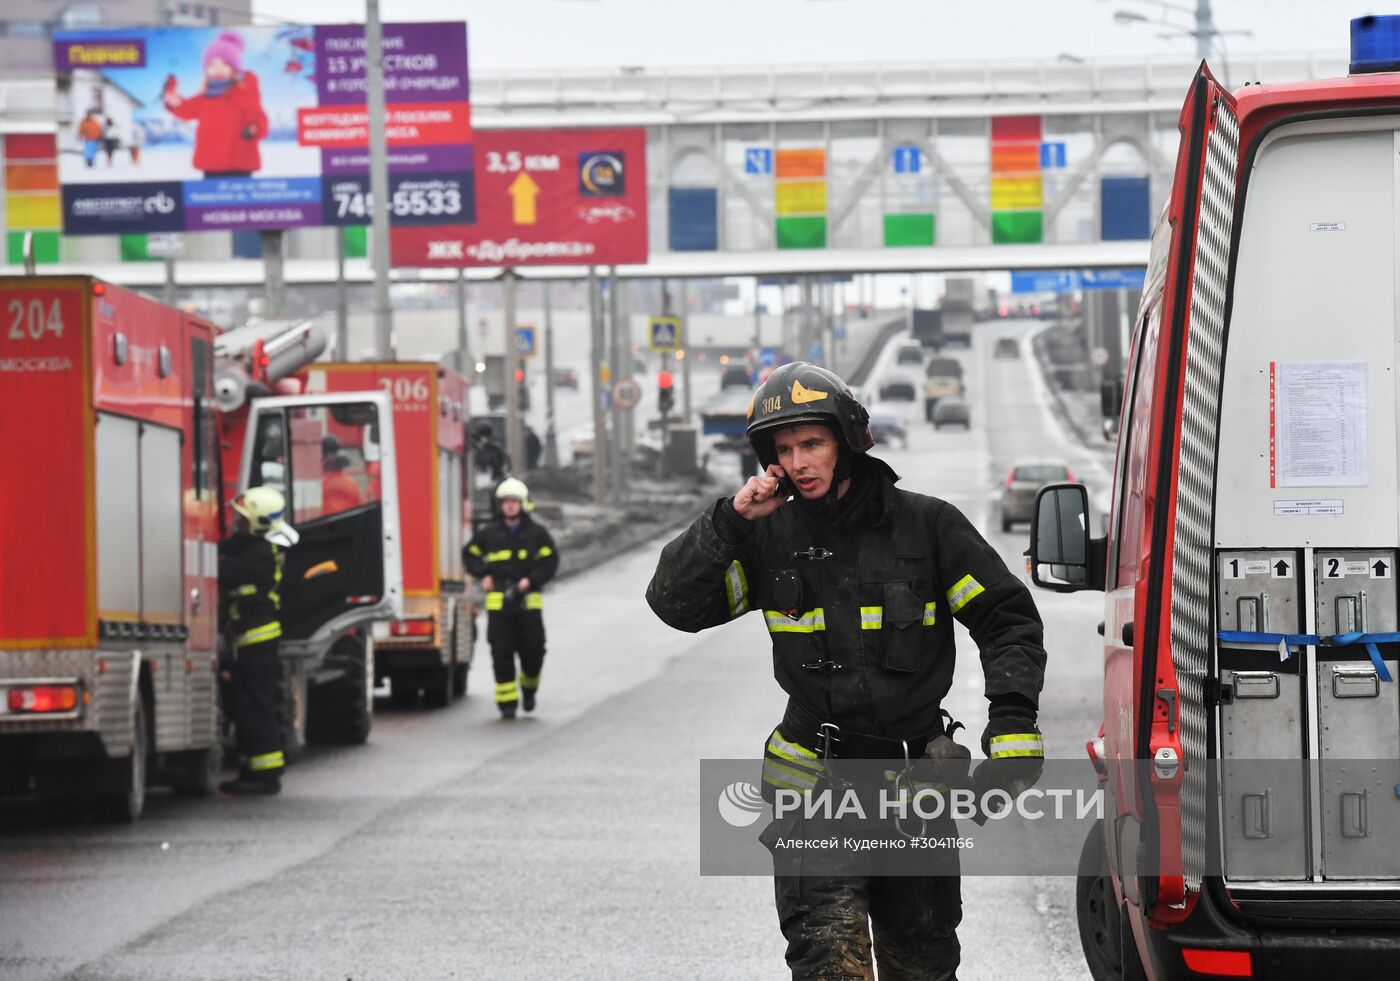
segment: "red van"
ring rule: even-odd
[[[1063,483],[1039,491],[1031,539],[1032,574],[1037,585],[1061,591],[1103,589],[1104,723],[1089,747],[1107,791],[1106,817],[1084,843],[1079,894],[1081,935],[1094,978],[1394,976],[1400,963],[1400,636],[1394,568],[1400,537],[1397,371],[1400,326],[1400,17],[1365,17],[1352,22],[1353,56],[1350,77],[1225,91],[1202,65],[1180,115],[1181,137],[1170,200],[1155,230],[1141,309],[1136,317],[1119,429],[1113,505],[1106,538],[1091,538],[1085,488]]]

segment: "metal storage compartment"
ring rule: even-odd
[[[1376,879],[1400,876],[1400,748],[1400,697],[1396,681],[1383,682],[1363,645],[1317,648],[1317,727],[1320,776],[1322,851],[1319,872],[1327,879]],[[1318,550],[1315,555],[1317,633],[1322,637],[1349,632],[1388,633],[1397,630],[1397,601],[1394,585],[1394,551],[1389,549]],[[1395,657],[1383,660],[1393,680],[1400,677]]]
[[[1287,659],[1281,658],[1277,644],[1228,644],[1221,649],[1219,722],[1224,863],[1226,876],[1231,880],[1302,879],[1308,876],[1307,786],[1305,777],[1306,731],[1299,670],[1304,651],[1293,646]],[[1220,629],[1277,633],[1301,633],[1298,564],[1295,552],[1221,551],[1217,558]]]

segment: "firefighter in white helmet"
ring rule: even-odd
[[[286,549],[297,542],[298,534],[285,520],[286,501],[281,491],[268,487],[253,487],[241,493],[229,503],[235,514],[235,532],[219,545],[219,583],[223,626],[234,654],[230,712],[235,725],[240,759],[240,776],[221,785],[223,792],[241,794],[274,794],[280,792],[280,777],[285,764],[282,735],[282,678],[278,639],[282,636],[280,590]]]
[[[482,528],[464,549],[464,565],[473,576],[479,577],[486,593],[485,606],[488,613],[487,637],[491,648],[496,685],[496,702],[503,718],[514,718],[519,704],[527,713],[534,710],[545,651],[545,634],[542,616],[542,587],[556,574],[559,558],[549,532],[529,516],[534,507],[527,487],[520,479],[506,478],[496,487],[495,498],[499,519]],[[520,672],[518,682],[516,672],[517,655]]]

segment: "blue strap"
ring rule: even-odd
[[[1330,646],[1339,646],[1364,645],[1381,681],[1391,682],[1392,678],[1380,654],[1377,645],[1381,643],[1400,643],[1400,632],[1378,633],[1368,633],[1352,632],[1344,634],[1335,635],[1323,642],[1331,641]]]
[[[1388,682],[1394,681],[1378,649],[1379,644],[1400,643],[1400,632],[1372,633],[1350,632],[1323,637],[1311,634],[1290,634],[1248,631],[1220,630],[1218,634],[1219,641],[1227,643],[1251,643],[1277,645],[1284,644],[1291,646],[1319,646],[1338,647],[1364,645],[1381,681]]]

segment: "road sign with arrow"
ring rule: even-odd
[[[391,228],[392,264],[402,267],[517,267],[543,265],[630,265],[648,262],[648,196],[646,131],[641,128],[492,130],[474,132],[472,145],[475,221],[420,227],[399,222]]]
[[[535,225],[537,220],[537,200],[540,190],[539,185],[533,180],[528,172],[521,172],[511,183],[508,188],[508,193],[512,199],[513,211],[513,223],[517,225]]]

